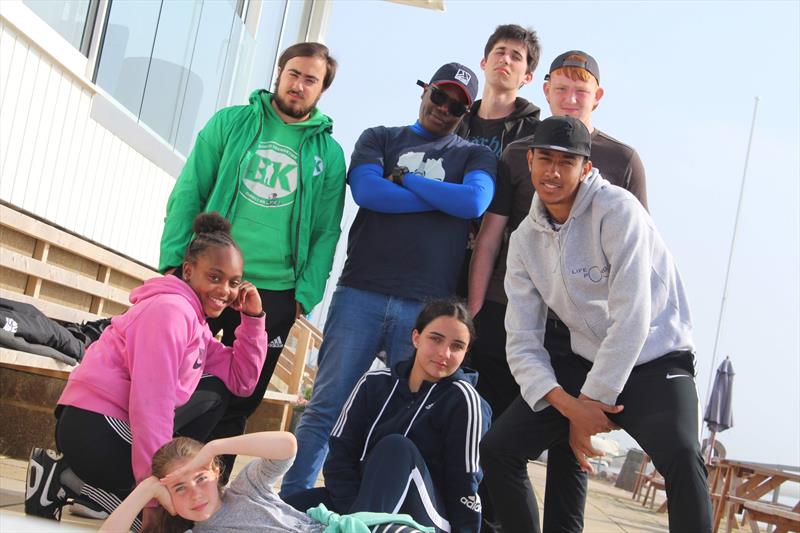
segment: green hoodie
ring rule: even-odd
[[[163,271],[181,264],[187,246],[192,237],[192,223],[197,213],[217,211],[230,221],[236,212],[242,173],[246,170],[254,154],[253,147],[262,136],[265,119],[265,106],[270,106],[271,94],[264,89],[251,93],[248,106],[234,106],[219,110],[199,133],[193,149],[170,195],[161,242],[159,269]],[[307,313],[320,301],[329,275],[338,238],[345,194],[345,164],[342,149],[331,136],[332,120],[317,111],[310,118],[315,125],[304,128],[299,153],[301,163],[298,172],[297,196],[290,218],[289,244],[292,250],[295,284],[295,297]],[[248,272],[245,254],[245,278],[256,280],[270,278],[269,272]]]

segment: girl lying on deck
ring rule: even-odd
[[[156,450],[176,434],[207,440],[224,412],[229,394],[248,395],[255,388],[268,347],[260,294],[250,283],[242,280],[243,258],[230,233],[230,224],[217,213],[198,215],[193,226],[196,235],[186,250],[181,277],[172,275],[151,279],[131,292],[132,307],[112,320],[99,339],[90,346],[82,362],[71,375],[57,405],[56,443],[62,455],[34,447],[29,464],[25,512],[58,520],[67,498],[76,498],[109,513],[150,473],[151,459]],[[217,316],[228,306],[241,312],[242,319],[233,348],[225,346],[212,337],[205,318]],[[213,381],[212,389],[193,395],[201,379]],[[149,507],[144,514],[146,522],[153,509]]]
[[[340,518],[321,507],[303,514],[282,501],[271,487],[290,466],[296,451],[296,442],[292,434],[284,432],[261,432],[212,441],[205,445],[188,438],[176,438],[161,447],[153,456],[152,475],[141,482],[100,528],[101,532],[128,531],[139,513],[151,499],[156,498],[162,505],[161,516],[152,530],[165,533],[182,532],[191,529],[193,533],[230,531],[320,533],[324,531],[365,532],[378,525],[381,532],[419,532],[416,525],[408,516],[365,513]],[[226,490],[219,486],[220,469],[218,457],[224,454],[247,455],[261,457],[247,464]]]

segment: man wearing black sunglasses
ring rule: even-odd
[[[411,333],[417,316],[428,299],[452,296],[465,250],[469,220],[480,216],[493,198],[496,157],[487,147],[471,143],[452,133],[478,93],[477,77],[469,68],[453,62],[440,67],[428,83],[417,82],[424,88],[417,123],[399,127],[372,127],[363,132],[355,145],[348,176],[353,198],[360,207],[349,233],[346,262],[330,305],[313,394],[296,433],[299,445],[295,462],[284,478],[282,496],[313,486],[325,457],[328,438],[348,396],[382,349],[390,366],[413,355]],[[475,494],[463,494],[459,501],[446,504],[452,532],[479,530],[480,510]]]

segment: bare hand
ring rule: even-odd
[[[257,289],[250,282],[244,281],[239,286],[239,294],[238,296],[231,305],[232,309],[242,312],[248,315],[257,316],[261,314],[263,310],[260,296]]]
[[[603,453],[593,448],[591,444],[591,435],[581,432],[581,430],[570,423],[569,445],[580,465],[581,470],[585,472],[593,473],[594,469],[589,460],[589,458],[601,457]]]
[[[300,318],[300,317],[305,315],[305,313],[302,304],[298,301],[296,301],[296,310],[295,319]]]
[[[211,469],[215,454],[207,443],[195,456],[162,478],[159,483],[165,487],[175,483],[187,475],[203,469]]]
[[[593,435],[618,429],[620,428],[606,416],[606,413],[615,414],[623,410],[623,406],[610,405],[594,400],[582,394],[578,398],[578,402],[574,404],[571,412],[568,416],[571,424],[579,428],[581,432],[589,435]]]
[[[569,443],[583,471],[595,472],[588,459],[592,457],[599,457],[604,454],[591,446],[591,436],[600,433],[607,432],[620,428],[607,417],[606,413],[618,413],[624,410],[624,406],[612,406],[592,399],[585,395],[581,394],[571,410],[568,417],[570,421],[570,432]]]
[[[170,493],[165,485],[161,484],[157,478],[153,478],[157,480],[154,489],[154,496],[162,507],[171,515],[173,516],[176,514]]]

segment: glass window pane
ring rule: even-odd
[[[280,47],[283,50],[288,47],[299,42],[305,41],[311,9],[311,3],[306,0],[289,0],[287,8],[286,23],[283,29],[283,36]]]
[[[237,12],[242,6],[242,0],[114,0],[110,5],[106,32],[94,81],[135,115],[140,122],[182,154],[188,154],[198,131],[217,109],[229,105],[246,103],[249,92],[256,88],[269,87],[281,40],[292,45],[306,30],[310,4],[306,1],[270,0],[258,5],[260,13],[256,39],[251,35]],[[281,31],[287,16],[286,32]]]
[[[235,99],[231,96],[235,86],[241,86],[249,77],[255,50],[255,41],[251,34],[246,30],[244,23],[237,18],[233,26],[227,52],[227,57],[216,104],[217,108],[246,102],[249,91],[237,95]]]
[[[89,0],[23,0],[23,3],[27,6],[76,48],[80,50],[81,44],[90,4]]]
[[[97,71],[95,82],[137,117],[139,116],[150,59],[161,7],[161,3],[153,0],[128,0],[112,2],[110,9]]]
[[[196,133],[218,108],[217,103],[220,87],[226,68],[227,56],[231,41],[232,26],[244,27],[242,21],[236,16],[234,3],[215,0],[208,0],[203,3],[202,15],[199,22],[190,69],[189,80],[187,84],[180,114],[180,121],[174,145],[178,152],[188,154]]]
[[[211,1],[204,6],[201,2],[164,2],[162,8],[146,84],[140,117],[140,121],[144,123],[170,144],[174,144],[177,131],[177,120],[182,108],[184,113],[197,114],[200,97],[204,92],[211,90],[216,94],[216,87],[209,88],[203,78],[190,70],[195,47],[202,45],[197,37],[197,29],[203,12],[211,4],[227,5],[227,2],[215,2]],[[227,21],[217,19],[217,25],[230,27],[230,14]],[[184,97],[187,92],[196,97],[186,100]]]
[[[271,85],[273,73],[279,52],[279,41],[281,34],[281,27],[286,7],[286,0],[262,2],[259,24],[256,35],[256,42],[255,57],[250,77],[245,83],[246,87],[239,89],[239,94],[253,89],[262,88],[272,89]]]

